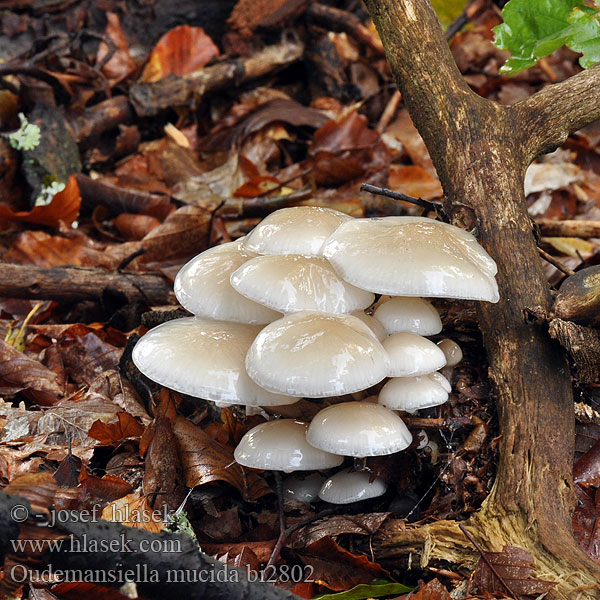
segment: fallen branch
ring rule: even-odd
[[[0,297],[53,300],[65,301],[100,300],[108,293],[123,296],[130,302],[140,301],[150,305],[160,305],[172,303],[171,287],[167,280],[157,275],[149,274],[110,272],[92,268],[68,267],[45,268],[26,265],[2,264],[0,270]]]
[[[33,577],[49,568],[55,573],[67,571],[93,574],[95,580],[114,575],[117,581],[101,581],[105,585],[118,588],[127,581],[134,581],[139,595],[150,600],[184,596],[188,600],[209,600],[226,598],[230,600],[294,600],[298,596],[263,581],[250,582],[246,571],[222,563],[200,552],[189,536],[165,532],[154,535],[143,530],[101,520],[82,523],[75,519],[72,511],[60,511],[64,519],[52,528],[36,527],[38,538],[56,538],[56,534],[64,534],[63,544],[35,557],[35,565],[22,566],[30,557],[9,555],[11,567],[5,577],[12,573],[12,577]],[[11,511],[16,506],[24,507],[17,516],[24,514],[24,509],[32,517],[36,512],[25,498],[0,492],[0,529],[14,539],[17,528]],[[32,518],[20,527],[29,533],[38,522]],[[71,547],[86,547],[89,552],[71,551]],[[155,549],[164,548],[164,552]]]
[[[539,225],[542,235],[547,236],[587,238],[600,237],[600,221],[568,220],[558,221],[547,219],[543,219],[535,222]]]
[[[269,46],[247,58],[231,59],[208,66],[197,72],[182,77],[168,76],[154,83],[139,83],[131,87],[130,97],[139,116],[153,116],[162,110],[197,104],[207,93],[239,86],[249,81],[277,71],[300,59],[304,51],[304,44],[294,37],[292,37],[279,44]]]

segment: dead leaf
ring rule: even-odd
[[[49,204],[35,207],[29,211],[15,212],[7,206],[0,205],[0,220],[28,222],[53,227],[57,227],[61,221],[66,224],[70,225],[77,220],[81,204],[81,198],[78,185],[74,174],[67,181],[65,187],[62,191],[55,194]]]
[[[112,422],[106,423],[99,420],[94,422],[88,433],[89,436],[99,441],[103,445],[111,445],[118,444],[127,439],[138,438],[142,435],[144,428],[134,417],[125,412],[121,412],[117,414],[118,419],[117,422]]]
[[[260,564],[264,564],[269,560],[274,548],[276,540],[268,540],[270,541],[231,543],[202,543],[202,551],[212,556],[221,557],[225,554],[228,559],[236,557],[244,553],[252,552]]]
[[[596,499],[597,491],[592,488],[585,488],[576,484],[575,489],[578,501],[573,514],[572,522],[574,535],[582,549],[594,560],[598,562],[600,559],[600,508]]]
[[[138,492],[137,491],[112,502],[105,507],[102,512],[101,517],[108,521],[120,523],[127,526],[155,533],[162,532],[165,528],[160,511],[155,511],[148,503],[147,499]]]
[[[298,549],[304,548],[325,537],[331,537],[343,534],[353,534],[370,536],[376,533],[391,513],[365,513],[367,514],[347,515],[336,515],[325,517],[301,529],[292,536],[288,542],[288,546]]]
[[[574,479],[575,483],[588,487],[593,486],[595,487],[600,486],[600,439],[592,447],[575,462],[573,472]]]
[[[121,26],[118,14],[111,12],[106,12],[107,24],[103,35],[114,44],[114,48],[109,47],[105,42],[101,42],[98,48],[96,59],[96,63],[102,66],[101,70],[111,82],[113,85],[121,81],[131,74],[138,67],[129,52],[129,44]],[[104,65],[103,62],[108,58],[108,60]]]
[[[159,226],[161,222],[157,219],[151,216],[139,214],[122,213],[114,219],[113,224],[126,240],[141,240],[154,229]]]
[[[596,246],[591,242],[580,238],[558,237],[543,237],[542,241],[549,244],[561,253],[578,259],[580,254],[583,258],[588,258],[595,253]]]
[[[182,76],[199,70],[220,54],[219,50],[212,40],[201,27],[191,27],[187,25],[181,25],[171,30],[162,36],[152,51],[141,77],[141,81],[147,83],[155,82],[170,74]]]
[[[439,178],[430,174],[427,170],[420,166],[416,165],[392,165],[390,169],[388,183],[390,189],[414,197],[429,200],[442,197],[443,192]]]
[[[548,593],[558,583],[533,578],[534,562],[533,557],[527,550],[512,546],[505,546],[502,552],[485,552],[485,556],[497,572],[509,586],[514,593],[521,595],[528,595],[535,596]],[[507,590],[485,562],[480,559],[473,575],[473,584],[482,592],[505,594]]]
[[[233,449],[218,442],[209,436],[199,427],[194,425],[182,416],[178,416],[174,423],[173,430],[176,437],[188,487],[194,487],[215,481],[224,481],[237,488],[246,500],[255,500],[271,492],[270,488],[256,473],[245,469],[233,459]]]
[[[569,163],[561,162],[563,163],[535,163],[530,165],[526,171],[524,187],[526,196],[535,192],[541,192],[547,190],[551,191],[566,187],[572,183],[581,179],[581,169],[576,165]]]
[[[375,579],[391,579],[390,574],[378,564],[371,562],[363,555],[354,555],[340,546],[330,537],[325,537],[298,552],[299,557],[304,565],[309,565],[314,568],[313,577],[316,583],[334,591],[343,591],[362,583],[368,583]]]
[[[48,406],[56,404],[63,395],[63,388],[59,384],[59,378],[55,373],[36,360],[28,357],[0,339],[0,394],[15,394],[21,391],[30,399],[42,405]]]
[[[451,596],[443,584],[438,579],[434,579],[419,589],[415,594],[411,594],[410,597],[413,600],[451,600]]]

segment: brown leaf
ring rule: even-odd
[[[206,434],[200,427],[194,425],[182,416],[177,416],[173,428],[176,437],[188,487],[194,487],[214,481],[224,481],[237,488],[246,500],[255,500],[271,492],[266,483],[255,473],[244,468],[234,461],[232,448],[219,443]]]
[[[114,422],[106,423],[99,420],[94,422],[88,433],[89,436],[101,442],[102,445],[112,445],[120,443],[126,439],[137,438],[142,435],[144,428],[134,417],[124,411],[117,414],[118,421]]]
[[[154,435],[145,457],[145,472],[143,484],[144,493],[150,500],[153,506],[161,507],[166,504],[171,510],[176,510],[185,497],[185,488],[183,478],[181,462],[177,450],[177,443],[169,419],[160,416],[153,424]]]
[[[208,536],[218,542],[222,542],[240,539],[243,532],[242,524],[238,512],[238,507],[235,506],[231,508],[220,512],[216,518],[211,515],[206,515],[197,525],[197,530]]]
[[[227,543],[202,543],[202,551],[212,556],[218,556],[227,555],[227,558],[236,557],[244,552],[248,558],[248,551],[252,552],[260,564],[268,561],[273,551],[276,540],[268,540],[270,541],[250,542],[243,542],[235,544]]]
[[[86,504],[92,506],[97,503],[116,500],[125,496],[133,492],[132,486],[125,481],[117,477],[110,475],[105,475],[102,477],[95,476],[84,469],[81,474],[80,480],[82,488],[85,492]]]
[[[451,596],[443,584],[438,579],[434,579],[426,584],[426,585],[420,588],[418,592],[409,596],[413,600],[451,600]]]
[[[527,550],[513,546],[505,546],[502,552],[485,552],[486,558],[514,593],[521,595],[531,595],[535,596],[549,592],[557,583],[538,579],[532,577],[533,573],[534,561],[532,556]],[[507,590],[485,561],[480,559],[473,575],[473,581],[480,592],[505,594]]]
[[[53,475],[55,480],[60,487],[77,487],[82,466],[82,460],[72,454],[68,454],[60,463]]]
[[[141,77],[141,82],[152,83],[170,74],[182,76],[199,70],[214,58],[220,55],[219,50],[212,40],[201,27],[191,27],[187,25],[181,25],[171,30],[162,36],[152,51]]]
[[[153,509],[148,503],[146,497],[141,496],[139,492],[135,492],[121,498],[110,503],[103,509],[101,517],[108,521],[121,523],[127,526],[148,531],[154,533],[160,533],[165,527],[160,512]]]
[[[392,165],[390,169],[388,183],[390,189],[414,197],[430,200],[436,198],[441,198],[443,194],[441,184],[438,178],[432,175],[422,167],[417,165]]]
[[[17,221],[21,221],[54,227],[57,227],[61,221],[70,226],[78,217],[81,204],[81,198],[78,185],[74,175],[71,175],[62,191],[55,194],[49,204],[35,207],[29,211],[15,212],[7,206],[0,205],[0,220]]]
[[[385,132],[400,141],[414,164],[424,168],[433,175],[436,173],[428,151],[423,140],[414,125],[406,109],[398,112],[398,117],[388,126]]]
[[[325,537],[331,537],[343,534],[372,535],[378,531],[382,524],[388,517],[390,513],[366,513],[368,514],[346,515],[335,515],[321,519],[301,529],[289,539],[288,546],[295,548],[304,548]]]
[[[154,229],[159,226],[161,222],[157,219],[151,216],[138,214],[122,213],[114,219],[113,224],[126,240],[141,240]]]
[[[312,544],[298,554],[303,564],[312,566],[314,570],[313,575],[315,582],[334,591],[344,591],[359,584],[368,583],[375,579],[391,579],[390,574],[378,564],[371,562],[363,555],[354,555],[340,546],[330,537],[326,537]]]
[[[83,234],[79,234],[73,237],[67,237],[56,235],[51,235],[45,232],[29,230],[21,233],[3,258],[8,262],[24,264],[31,264],[42,267],[50,267],[67,265],[78,266],[99,266],[109,268],[117,267],[118,261],[105,254],[104,248]]]
[[[110,56],[107,62],[102,67],[102,71],[113,85],[118,82],[123,80],[135,70],[137,65],[129,53],[129,44],[121,26],[119,17],[116,13],[110,12],[106,12],[107,23],[104,34],[114,45],[114,53],[112,52],[113,48],[109,47],[105,42],[101,42],[98,48],[96,59],[96,63],[100,65]]]
[[[379,139],[379,134],[375,131],[368,128],[368,122],[366,117],[356,112],[353,112],[348,115],[339,121],[330,120],[319,129],[315,133],[312,144],[311,151],[314,154],[320,151],[325,151],[338,154],[348,150],[370,149]]]
[[[600,439],[592,447],[575,462],[573,473],[575,483],[588,487],[593,486],[595,487],[600,486]]]
[[[600,507],[595,497],[598,493],[592,488],[586,488],[576,485],[575,490],[578,499],[573,515],[572,522],[574,535],[583,550],[594,560],[600,562]]]
[[[37,361],[28,357],[0,339],[0,394],[14,394],[21,391],[30,399],[42,405],[48,406],[56,404],[63,395],[63,388],[58,384],[59,378],[55,373]]]

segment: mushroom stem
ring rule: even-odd
[[[369,471],[369,468],[367,466],[367,461],[366,457],[355,457],[354,460],[354,470],[357,471]]]

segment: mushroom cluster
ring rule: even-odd
[[[410,446],[413,437],[396,411],[412,412],[445,403],[452,388],[439,370],[457,363],[462,354],[455,343],[445,339],[437,345],[425,337],[439,334],[443,324],[434,306],[420,296],[498,301],[495,263],[470,233],[449,225],[422,217],[391,217],[360,220],[327,208],[295,207],[273,212],[244,238],[205,251],[186,264],[177,275],[174,288],[179,302],[195,316],[164,323],[141,337],[133,351],[134,364],[150,379],[181,392],[225,405],[240,404],[250,407],[278,407],[305,398],[350,398],[320,410],[310,424],[290,419],[275,419],[253,428],[243,437],[233,456],[243,466],[289,472],[327,469],[341,465],[345,457],[355,457],[356,468],[337,473],[321,484],[319,498],[339,504],[384,494],[386,483],[363,472],[366,457],[396,453]],[[378,397],[356,400],[356,395],[388,378]],[[374,306],[375,294],[382,295],[372,315],[365,312]],[[296,495],[303,493],[296,483]]]

